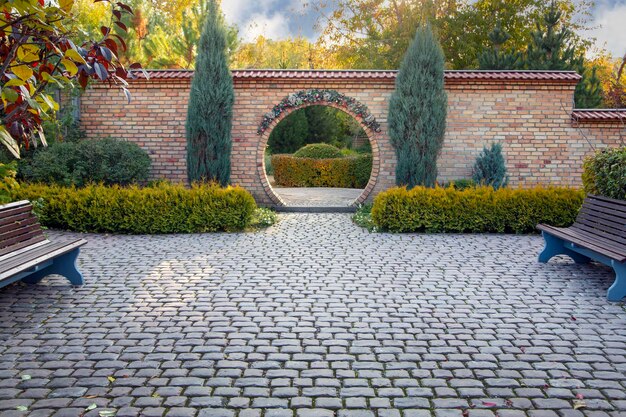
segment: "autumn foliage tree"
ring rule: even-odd
[[[121,18],[126,14],[132,14],[132,9],[124,3],[107,0],[94,0],[111,4],[111,24],[102,26],[99,39],[91,40],[78,45],[73,42],[69,25],[73,0],[60,0],[56,2],[41,0],[0,0],[0,75],[1,93],[0,114],[0,141],[18,159],[21,149],[46,143],[41,122],[52,117],[59,107],[50,93],[49,87],[64,87],[76,83],[84,89],[90,80],[96,80],[120,87],[129,96],[126,79],[133,77],[131,70],[142,68],[137,64],[131,65],[128,69],[121,65],[117,58],[119,51],[126,46],[120,34],[127,29]]]
[[[614,108],[626,108],[626,53],[621,61],[616,64],[616,68],[611,76],[607,87],[605,91],[605,103],[607,107]]]

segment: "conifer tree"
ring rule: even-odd
[[[437,178],[437,159],[443,144],[447,111],[447,95],[444,89],[444,56],[441,47],[429,26],[422,26],[418,30],[404,58],[396,79],[395,90],[390,99],[388,119],[389,123],[389,134],[397,156],[396,181],[398,185],[405,185],[410,188],[417,185],[434,186]]]
[[[588,68],[585,64],[585,59],[583,53],[577,51],[572,41],[573,32],[566,27],[560,26],[562,14],[554,0],[547,12],[537,24],[537,30],[532,34],[532,38],[524,57],[523,68],[533,70],[573,70],[578,72],[582,77],[575,91],[575,102],[577,108],[594,108],[602,105],[602,88],[594,68]]]
[[[196,66],[190,94],[186,126],[187,140],[187,167],[189,181],[216,181],[223,185],[228,184],[230,177],[230,169],[232,114],[234,99],[234,93],[231,75],[228,66],[226,35],[219,8],[216,0],[210,0],[206,20],[198,47]]]
[[[476,184],[492,186],[494,189],[498,189],[502,187],[506,187],[508,183],[508,176],[504,157],[502,151],[502,145],[498,143],[493,143],[490,148],[484,147],[482,152],[477,158],[473,168],[473,174],[472,178]]]
[[[519,66],[520,57],[520,53],[510,50],[505,50],[504,45],[510,38],[510,36],[502,27],[499,22],[494,29],[488,34],[488,37],[492,46],[491,49],[485,49],[478,58],[479,64],[479,68],[482,70],[506,70],[515,69]]]

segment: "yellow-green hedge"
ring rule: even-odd
[[[179,185],[162,183],[151,187],[141,188],[134,186],[129,187],[94,185],[89,185],[83,188],[23,184],[14,194],[14,200],[26,199],[32,201],[42,224],[49,227],[82,232],[103,232],[137,234],[186,233],[242,230],[250,224],[256,204],[252,196],[245,190],[239,187],[222,188],[217,185],[195,185],[190,188]]]
[[[372,155],[362,155],[354,157],[319,159],[294,157],[290,155],[274,155],[271,160],[274,173],[274,178],[277,185],[287,187],[329,187],[352,188],[364,188],[369,180],[372,168]]]
[[[582,204],[584,193],[579,190],[564,188],[503,189],[495,190],[491,187],[481,187],[458,190],[451,188],[431,188],[417,187],[410,190],[403,188],[393,188],[381,193],[375,198],[372,210],[372,220],[379,229],[395,232],[451,232],[455,233],[480,232],[509,233],[525,233],[534,232],[536,224],[541,223],[564,227],[572,224]]]

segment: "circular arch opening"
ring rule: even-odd
[[[294,112],[312,106],[318,106],[331,107],[339,110],[347,114],[357,121],[363,130],[371,146],[372,154],[372,167],[368,181],[365,187],[357,198],[347,206],[354,206],[363,203],[367,200],[375,186],[380,168],[380,158],[379,139],[380,133],[374,130],[371,123],[367,124],[360,115],[346,107],[330,101],[321,100],[316,102],[306,103],[292,107],[285,111],[275,118],[268,124],[266,129],[261,133],[257,151],[257,162],[258,172],[264,189],[272,202],[277,206],[284,207],[289,207],[286,203],[274,189],[270,183],[266,172],[265,153],[271,133],[277,125]]]

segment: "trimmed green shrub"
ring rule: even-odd
[[[600,150],[594,155],[586,159],[583,166],[584,169],[582,178],[585,191],[590,194],[596,194],[615,199],[626,200],[626,145],[619,148],[613,148]]]
[[[23,184],[13,195],[15,200],[26,199],[37,203],[37,210],[42,224],[49,227],[82,232],[142,234],[212,232],[219,231],[239,231],[249,226],[256,207],[253,197],[244,189],[237,187],[223,188],[215,184],[197,184],[189,188],[183,186],[160,182],[153,187],[141,188],[134,186],[128,187],[96,185],[89,185],[83,188],[65,187],[54,185]]]
[[[477,184],[491,186],[496,189],[506,187],[508,183],[508,177],[504,157],[502,153],[502,145],[498,143],[493,143],[490,148],[485,147],[477,158],[473,170],[473,181]]]
[[[474,180],[470,179],[462,178],[463,179],[459,179],[453,180],[443,185],[444,188],[451,187],[458,190],[464,190],[470,188],[475,188],[476,184]]]
[[[354,157],[318,159],[308,158],[298,158],[291,155],[275,155],[271,157],[274,173],[274,178],[277,185],[288,187],[329,187],[352,188],[364,188],[369,180],[372,168],[372,155],[362,155]]]
[[[416,187],[410,190],[396,187],[380,193],[375,199],[372,211],[372,219],[379,229],[395,232],[425,232],[483,233],[487,232],[502,233],[533,233],[537,224],[544,223],[560,227],[568,226],[573,223],[582,204],[584,193],[578,190],[567,188],[500,189],[496,190],[491,187],[485,186],[458,191],[453,188],[434,188]]]
[[[328,159],[331,158],[342,158],[343,156],[341,150],[334,146],[329,144],[320,143],[313,144],[307,145],[301,148],[293,154],[294,157],[303,158]]]
[[[18,176],[22,181],[70,186],[74,185],[79,187],[91,182],[102,183],[106,185],[125,185],[146,181],[150,171],[151,160],[147,153],[134,143],[109,138],[98,140],[87,140],[79,142],[59,142],[48,147],[37,150],[30,159],[25,159],[19,163]]]

